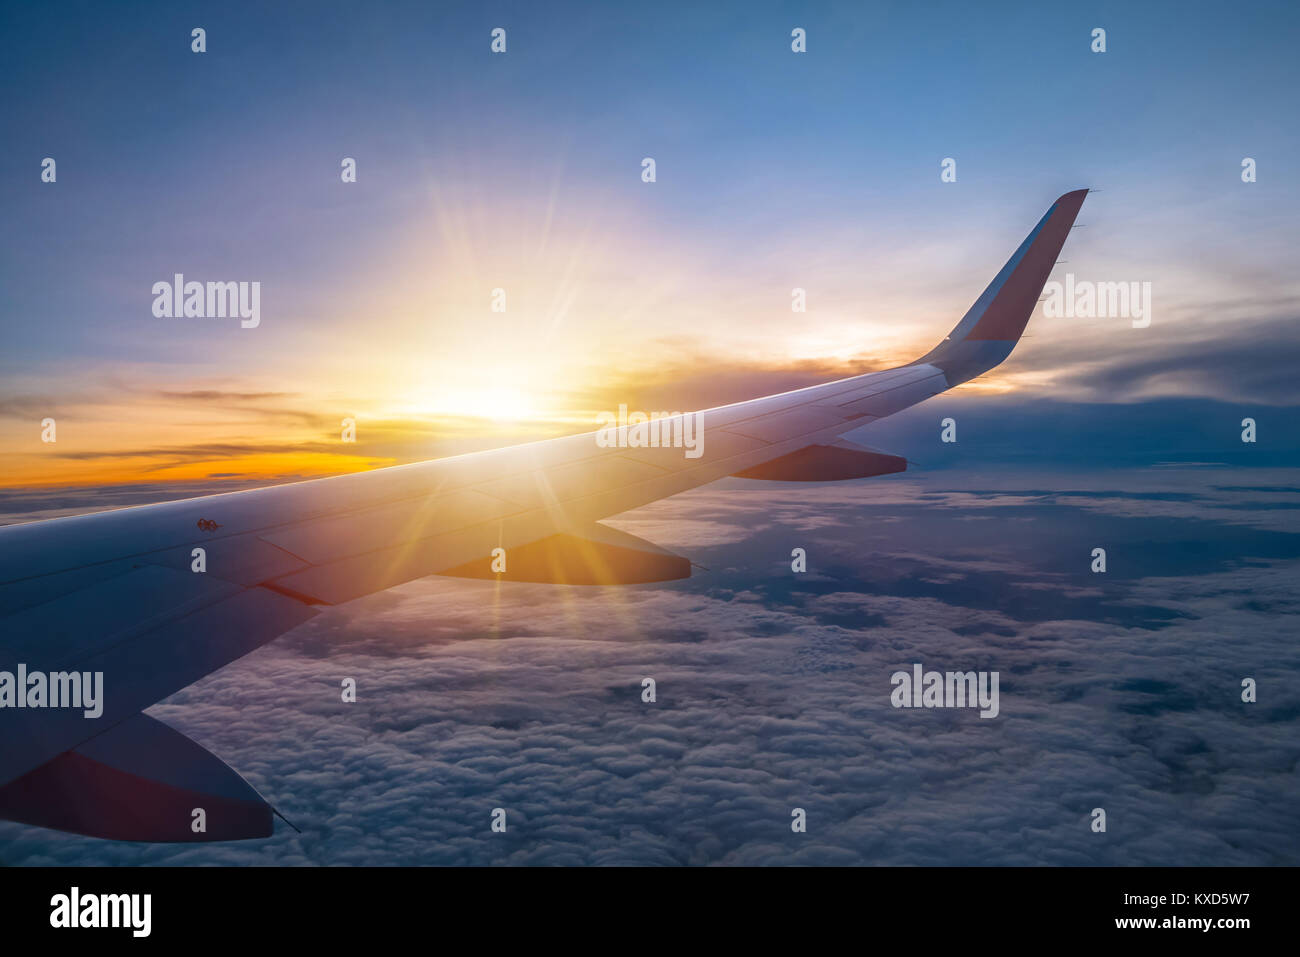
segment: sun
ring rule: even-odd
[[[543,404],[535,394],[515,386],[493,384],[485,387],[447,386],[431,389],[408,410],[424,414],[484,419],[496,422],[518,422],[544,418],[548,414]]]

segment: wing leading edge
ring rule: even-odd
[[[986,372],[1005,360],[1019,340],[1087,193],[1078,189],[1057,199],[943,343],[905,366],[694,413],[704,442],[698,457],[684,457],[680,448],[629,447],[625,428],[616,443],[599,444],[594,433],[337,477],[0,528],[0,705],[0,816],[106,837],[145,833],[153,840],[225,839],[263,834],[268,819],[261,799],[231,783],[221,762],[175,732],[132,721],[142,710],[314,616],[322,605],[336,604],[430,574],[578,584],[610,584],[669,580],[689,575],[689,561],[601,524],[599,520],[730,475],[786,481],[824,481],[901,471],[904,460],[858,446],[845,435]],[[206,788],[233,817],[197,837],[173,821],[156,821],[143,831],[107,811],[98,819],[85,799],[85,788],[106,787],[105,808],[118,807],[134,781],[149,805],[175,809]],[[16,707],[18,669],[30,674],[103,674],[102,713],[87,719],[82,710]],[[174,753],[187,756],[194,779],[167,780],[122,758],[134,741],[168,741]],[[59,787],[70,788],[67,813],[34,814],[31,807],[58,800]],[[190,571],[195,547],[208,556],[204,575]],[[106,772],[102,758],[110,752],[119,761]]]

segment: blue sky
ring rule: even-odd
[[[686,5],[382,4],[69,6],[64,17],[10,7],[1,44],[11,96],[0,119],[9,147],[0,163],[8,219],[3,258],[8,369],[56,368],[71,357],[193,364],[194,337],[234,370],[256,372],[293,340],[315,348],[366,299],[357,286],[404,283],[455,258],[448,247],[468,240],[483,267],[522,268],[477,247],[531,228],[540,202],[564,237],[594,230],[619,253],[598,279],[637,296],[637,256],[677,276],[690,261],[709,268],[686,274],[631,336],[649,340],[657,327],[680,334],[691,296],[708,298],[716,333],[733,333],[741,319],[717,305],[755,306],[766,283],[784,287],[806,272],[826,288],[817,301],[842,307],[822,317],[837,335],[890,278],[875,257],[899,250],[910,267],[886,293],[908,308],[898,323],[964,307],[1051,199],[1070,187],[1102,186],[1086,211],[1088,264],[1157,280],[1167,306],[1219,288],[1206,265],[1240,297],[1296,290],[1286,268],[1298,193],[1287,166],[1298,147],[1292,113],[1296,8],[1287,4],[1002,5],[990,10],[963,4]],[[154,278],[188,269],[191,274],[257,274],[273,291],[282,319],[255,355],[219,330],[158,335],[135,290]],[[584,336],[627,304],[615,302],[568,318]],[[359,158],[358,189],[338,188],[338,157]],[[47,154],[60,162],[57,188],[39,183],[36,163]],[[1260,182],[1245,188],[1237,176],[1243,155],[1260,161]],[[432,190],[443,202],[435,239],[412,251],[438,212],[426,203]],[[188,29],[201,23],[209,33],[207,54],[189,52]],[[657,159],[660,180],[650,189],[637,176],[643,155]],[[508,54],[488,54],[488,30],[507,27]],[[957,158],[959,182],[940,186],[937,162]],[[791,26],[809,30],[809,53],[789,52]],[[1107,53],[1088,51],[1093,26],[1107,29]],[[429,309],[429,324],[454,325],[457,317]],[[379,332],[389,318],[366,316]]]

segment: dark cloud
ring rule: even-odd
[[[1052,371],[1051,385],[1027,390],[1084,402],[1130,402],[1155,396],[1212,399],[1228,403],[1250,403],[1285,407],[1296,403],[1296,372],[1300,354],[1294,345],[1300,310],[1279,315],[1253,316],[1232,321],[1210,320],[1200,316],[1179,320],[1176,325],[1152,325],[1147,331],[1117,328],[1114,337],[1099,338],[1082,350],[1078,343],[1049,336],[1034,339],[1034,348],[1017,351],[1014,372]],[[1295,311],[1295,302],[1285,303]]]
[[[24,420],[39,420],[43,417],[59,413],[63,410],[87,404],[97,400],[89,394],[61,391],[57,396],[27,393],[0,394],[0,418],[8,418]]]
[[[284,392],[246,392],[209,389],[205,390],[173,391],[159,391],[157,395],[169,400],[208,402],[242,402],[275,399],[297,398],[300,393]]]
[[[908,457],[917,468],[929,471],[944,469],[1008,469],[1040,471],[1069,468],[1073,479],[1088,471],[1120,469],[1245,467],[1292,468],[1300,465],[1300,407],[1237,404],[1201,399],[1160,399],[1131,404],[1074,402],[1044,398],[1029,402],[1018,396],[987,396],[961,391],[939,396],[867,427],[858,438],[866,444]],[[957,443],[940,442],[940,420],[949,416],[957,421]],[[1257,442],[1245,444],[1241,439],[1243,418],[1256,420]]]
[[[49,453],[55,457],[72,460],[127,459],[131,458],[164,459],[169,460],[154,467],[160,468],[168,467],[179,462],[221,460],[250,455],[267,454],[339,453],[339,443],[296,443],[290,442],[268,443],[228,443],[212,442],[185,446],[164,446],[127,449],[66,451]]]

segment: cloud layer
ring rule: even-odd
[[[707,568],[685,583],[608,591],[427,579],[338,608],[150,710],[232,764],[295,824],[266,841],[195,847],[122,845],[0,824],[0,857],[7,863],[466,864],[1298,864],[1295,763],[1300,746],[1300,655],[1292,638],[1298,546],[1292,515],[1300,497],[1277,476],[1118,473],[1085,486],[1044,475],[1031,489],[993,478],[964,489],[906,478],[848,485],[701,490],[633,513],[617,524],[685,553]],[[982,721],[974,710],[893,710],[888,675],[916,661],[935,668],[999,670],[1002,715]],[[1089,573],[1090,548],[1107,546],[1110,572]],[[788,562],[792,547],[808,550],[809,572],[795,576]],[[1238,700],[1243,676],[1259,681],[1259,704]],[[808,834],[790,832],[792,808],[807,809]],[[358,680],[358,703],[340,702],[342,678]],[[1108,833],[1089,831],[1092,808],[1107,809]],[[507,809],[507,833],[489,831],[494,807]],[[641,702],[641,679],[656,678],[658,702]]]

